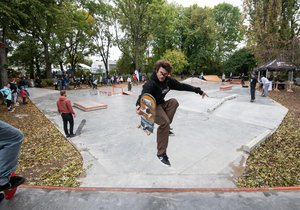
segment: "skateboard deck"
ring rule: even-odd
[[[11,188],[12,189],[2,191],[0,197],[0,202],[5,198],[7,200],[11,200],[14,196],[17,190],[18,186],[17,187]],[[12,176],[15,176],[16,174],[14,172],[10,175]]]
[[[149,136],[152,132],[153,134],[154,126],[156,111],[156,101],[152,95],[145,93],[147,94],[143,94],[140,100],[140,106],[136,107],[140,109],[141,117],[141,122],[138,128],[142,128]]]
[[[83,119],[79,125],[75,133],[76,135],[80,135],[84,126],[86,123],[86,119]]]

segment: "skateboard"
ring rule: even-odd
[[[83,119],[79,125],[75,133],[76,135],[80,135],[83,128],[86,123],[86,119]]]
[[[2,191],[0,195],[0,202],[5,198],[7,200],[11,200],[14,196],[17,190],[18,186],[7,190]],[[16,175],[15,172],[12,172],[11,176],[15,176]]]
[[[156,101],[152,95],[146,93],[144,94],[143,94],[140,100],[140,106],[137,106],[137,109],[140,109],[141,117],[141,122],[139,126],[138,124],[138,128],[142,128],[149,136],[152,132],[153,134],[154,126],[156,111]]]

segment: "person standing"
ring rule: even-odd
[[[127,79],[128,89],[128,91],[131,91],[132,87],[132,82],[130,74]]]
[[[222,76],[222,86],[225,82],[225,73],[223,73]]]
[[[263,91],[261,96],[266,97],[268,96],[268,91],[270,83],[270,82],[264,75],[261,79],[261,83],[263,86]]]
[[[170,131],[170,125],[172,122],[176,111],[179,104],[177,100],[173,98],[166,101],[164,99],[167,93],[171,90],[186,91],[195,92],[196,94],[200,94],[203,98],[208,95],[199,87],[195,87],[187,84],[181,83],[175,79],[171,78],[170,73],[171,75],[172,68],[171,64],[167,61],[163,60],[158,60],[154,67],[154,71],[149,81],[144,84],[141,94],[138,98],[136,105],[140,107],[140,100],[142,95],[146,93],[151,94],[155,98],[157,105],[156,110],[155,123],[159,125],[157,132],[157,156],[161,162],[167,165],[171,165],[168,158],[167,153],[167,149]],[[137,109],[137,114],[141,114],[140,108]]]
[[[13,112],[14,110],[11,105],[12,97],[12,92],[10,88],[10,84],[9,83],[5,86],[4,87],[4,88],[0,90],[1,95],[2,94],[6,101],[7,109],[8,112]]]
[[[20,94],[22,98],[23,105],[27,104],[26,100],[28,95],[27,94],[27,93],[24,86],[21,86],[20,93]]]
[[[19,106],[18,99],[18,92],[17,85],[15,79],[13,79],[10,83],[10,88],[12,92],[12,97],[14,102],[14,106]]]
[[[95,79],[95,77],[92,83],[93,89],[97,89],[98,79]]]
[[[255,98],[255,94],[257,81],[256,75],[253,73],[252,72],[250,83],[250,90],[251,98],[250,102],[254,102]]]
[[[2,191],[14,188],[24,183],[26,178],[19,176],[11,176],[12,172],[16,171],[18,160],[19,154],[24,135],[20,130],[10,125],[5,122],[0,120],[0,191]],[[0,196],[0,200],[2,200],[5,198],[1,192]]]
[[[75,135],[73,131],[74,127],[74,120],[73,116],[76,117],[76,115],[71,105],[71,103],[69,99],[67,97],[66,90],[61,90],[60,92],[60,96],[57,101],[57,107],[58,111],[61,115],[63,120],[63,124],[64,130],[66,137],[74,137]],[[68,122],[70,126],[70,129],[68,129]]]

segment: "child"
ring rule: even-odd
[[[26,100],[27,96],[27,92],[24,87],[25,86],[21,86],[20,94],[22,98],[24,106],[26,104],[27,104]]]
[[[10,88],[10,84],[8,82],[7,86],[6,86],[2,89],[0,91],[3,96],[5,99],[7,104],[7,108],[8,112],[13,112],[14,110],[13,108],[12,110],[11,104],[12,96],[12,92]]]
[[[18,98],[18,90],[17,85],[15,79],[13,79],[10,83],[10,88],[12,92],[12,97],[14,102],[14,106],[19,106],[19,104],[17,100]]]

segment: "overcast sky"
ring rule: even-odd
[[[242,6],[243,0],[166,0],[171,3],[172,2],[176,2],[176,3],[185,7],[186,7],[190,6],[194,4],[198,4],[201,8],[202,7],[208,6],[213,7],[218,4],[221,3],[225,2],[233,5],[234,6],[239,6],[237,7],[242,8]]]

